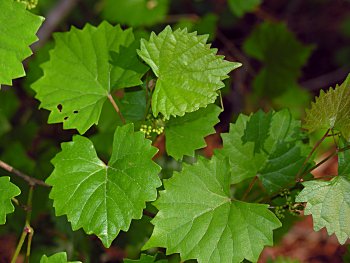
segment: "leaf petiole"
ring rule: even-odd
[[[120,118],[123,124],[127,124],[126,123],[125,119],[120,111],[120,110],[114,99],[111,94],[108,94],[107,96],[109,100],[113,106]]]

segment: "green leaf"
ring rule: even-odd
[[[261,181],[266,190],[270,193],[275,193],[279,191],[290,184],[294,180],[305,160],[306,156],[306,152],[298,144],[282,142],[277,144],[275,150],[270,153],[266,162],[264,166],[259,171],[257,175]]]
[[[107,165],[100,160],[97,155],[92,143],[87,138],[80,136],[75,136],[72,142],[62,143],[62,151],[51,161],[56,168],[46,182],[53,186],[50,195],[53,201],[57,216],[66,214],[74,231],[82,227],[87,234],[96,234],[102,241],[105,246],[109,247],[118,234],[120,230],[127,231],[132,219],[141,219],[145,202],[155,200],[157,196],[157,189],[161,184],[158,174],[161,168],[151,160],[158,150],[151,146],[151,141],[145,139],[143,132],[135,132],[132,124],[117,128],[114,135],[113,150],[112,155]]]
[[[168,11],[169,5],[169,0],[135,0],[131,1],[119,0],[107,0],[103,9],[102,13],[102,17],[107,20],[111,22],[125,24],[133,27],[142,26],[150,26],[163,21]]]
[[[247,123],[246,128],[242,137],[242,139],[243,143],[252,142],[254,143],[254,152],[256,153],[260,153],[261,149],[262,149],[265,142],[265,141],[269,135],[269,131],[272,117],[272,112],[265,114],[263,111],[259,110],[259,111],[252,115],[250,119]]]
[[[163,260],[156,260],[157,255],[153,256],[148,255],[144,254],[141,254],[141,256],[139,260],[136,260],[124,259],[124,263],[155,263],[153,262],[160,263],[166,263],[169,261],[165,259]]]
[[[264,246],[273,244],[272,235],[273,230],[281,226],[280,222],[265,204],[252,204],[230,199],[230,178],[228,166],[225,160],[220,160],[215,157],[210,161],[200,157],[197,163],[193,165],[185,165],[181,173],[176,172],[172,178],[164,182],[165,191],[160,192],[160,198],[154,203],[159,210],[152,222],[155,226],[154,231],[150,239],[143,249],[154,247],[167,247],[167,254],[180,253],[182,260],[196,259],[200,262],[240,262],[245,259],[256,262]]]
[[[139,56],[150,66],[155,74],[158,78],[152,98],[152,108],[154,116],[157,116],[159,112],[163,114],[167,120],[171,116],[182,116],[187,112],[193,112],[214,102],[218,95],[217,91],[225,86],[222,80],[226,79],[229,72],[242,65],[239,63],[225,61],[223,56],[216,55],[217,50],[212,48],[206,43],[208,35],[199,36],[195,33],[188,33],[186,29],[173,31],[169,25],[162,32],[157,35],[152,33],[149,41],[141,39],[141,48],[138,52]]]
[[[236,121],[235,124],[231,124],[229,133],[220,134],[223,140],[223,149],[219,150],[214,154],[224,157],[228,157],[232,176],[231,177],[231,181],[233,184],[238,183],[248,178],[256,176],[260,168],[263,167],[266,161],[266,156],[261,153],[255,153],[255,146],[253,142],[243,143],[242,139],[249,117],[245,115],[241,114]]]
[[[126,92],[125,91],[124,96],[120,101],[120,109],[124,117],[127,121],[138,121],[142,120],[145,116],[146,108],[146,91],[144,90],[138,90],[140,91]]]
[[[35,52],[35,56],[28,61],[26,74],[27,74],[26,78],[24,80],[24,84],[27,89],[28,86],[28,88],[36,81],[44,75],[44,73],[40,65],[50,60],[50,56],[49,52],[54,48],[54,42],[51,40],[47,42],[42,46]],[[33,90],[29,89],[25,90],[31,93],[29,94],[34,97],[35,94]]]
[[[316,97],[315,103],[312,103],[311,109],[306,110],[306,115],[304,127],[311,132],[321,129],[335,129],[342,133],[342,134],[348,141],[350,138],[350,73],[344,82],[339,86],[338,84],[334,89],[330,88],[327,92],[321,91],[319,97]]]
[[[223,149],[215,153],[223,158],[228,157],[232,176],[230,181],[234,184],[238,183],[246,179],[258,176],[268,193],[273,193],[278,191],[290,183],[294,178],[301,166],[308,152],[308,147],[304,145],[299,140],[301,135],[300,126],[300,122],[294,120],[288,110],[282,110],[284,111],[264,113],[260,111],[250,116],[240,115],[235,124],[231,124],[229,133],[222,134],[223,142]],[[262,149],[258,152],[256,149]]]
[[[0,3],[0,10],[2,11],[0,15],[0,22],[1,26],[0,33],[0,61],[1,67],[0,84],[12,85],[12,79],[13,79],[25,76],[25,72],[22,63],[24,59],[30,56],[32,52],[29,46],[37,40],[36,34],[44,19],[43,17],[37,16],[26,10],[25,5],[11,0],[2,0]]]
[[[42,65],[44,76],[31,86],[37,93],[36,98],[41,101],[40,107],[47,109],[51,111],[48,122],[55,123],[63,122],[63,127],[66,129],[76,128],[81,134],[86,132],[92,125],[98,123],[102,108],[108,96],[113,89],[131,87],[142,83],[140,79],[144,74],[146,69],[137,58],[134,43],[134,36],[131,30],[127,30],[123,31],[119,26],[113,27],[105,21],[97,27],[87,25],[81,30],[73,27],[70,32],[62,33],[58,33],[54,36],[56,44],[55,48],[50,52],[50,60]],[[112,65],[109,63],[110,59],[110,52],[116,52],[112,54]],[[129,48],[134,47],[134,56]],[[131,66],[135,67],[135,70],[129,68]],[[124,56],[122,51],[126,51]]]
[[[282,95],[275,98],[272,101],[273,108],[277,109],[281,109],[286,108],[290,110],[294,118],[299,119],[303,119],[305,115],[305,108],[307,108],[312,98],[310,92],[307,90],[301,87],[296,85],[297,86],[289,86],[288,88]]]
[[[123,124],[111,103],[106,103],[102,109],[100,118],[97,127],[99,132],[90,137],[97,151],[101,154],[109,156],[111,154],[112,150],[113,135],[117,126],[122,126]],[[120,109],[127,123],[143,120],[145,116],[146,106],[146,95],[145,90],[141,90],[137,91],[129,91],[125,92],[123,98],[117,102]]]
[[[300,193],[295,200],[298,202],[308,202],[304,211],[304,215],[312,215],[313,219],[314,230],[317,231],[326,226],[329,235],[335,233],[340,243],[343,245],[350,236],[350,226],[349,222],[350,214],[350,153],[347,151],[339,154],[339,161],[338,176],[329,181],[322,181],[318,180],[305,182],[303,184],[305,188]]]
[[[262,0],[229,0],[228,3],[231,10],[237,17],[242,17],[245,13],[252,12],[261,4]]]
[[[67,260],[67,256],[65,252],[59,252],[61,253],[57,253],[49,257],[48,257],[45,255],[43,255],[40,261],[40,263],[80,263],[82,262],[78,261],[73,261],[75,262],[70,261],[68,262]]]
[[[0,177],[0,224],[5,224],[6,222],[6,215],[13,212],[14,211],[14,207],[12,203],[11,199],[17,196],[21,193],[20,189],[15,185],[10,182],[10,177]]]
[[[257,95],[262,96],[276,97],[282,94],[287,90],[297,85],[297,80],[301,73],[301,68],[306,62],[311,53],[313,47],[304,45],[296,39],[294,35],[290,32],[284,23],[273,23],[265,22],[254,29],[251,35],[246,40],[243,47],[246,53],[252,57],[257,59],[262,62],[263,62],[264,66],[254,81],[253,85]]]
[[[193,31],[197,31],[197,34],[209,34],[208,40],[211,41],[215,40],[217,25],[219,18],[217,14],[211,13],[209,13],[203,16],[199,17],[198,18],[198,19],[194,21],[193,19],[187,18],[180,19],[178,23],[174,25],[174,29],[188,28],[186,29],[191,32]]]
[[[210,134],[215,133],[215,130],[213,126],[219,122],[219,118],[218,117],[221,111],[219,107],[213,104],[206,106],[206,108],[202,108],[195,112],[187,114],[181,117],[172,117],[166,125],[165,129],[166,145],[167,153],[176,159],[181,159],[185,155],[194,156],[194,150],[202,148],[206,146],[204,139],[204,137]]]
[[[307,202],[307,205],[304,211],[305,216],[312,214],[313,220],[314,230],[317,231],[324,227],[326,227],[329,234],[335,233],[339,241],[343,245],[350,236],[350,227],[349,223],[350,213],[350,178],[339,176],[329,181],[311,181],[303,183],[305,187],[295,200],[298,202]]]
[[[140,62],[138,57],[136,51],[139,47],[139,41],[135,40],[128,47],[120,46],[120,49],[118,53],[114,52],[111,52],[111,59],[110,63],[112,64],[111,79],[111,83],[113,83],[113,88],[119,88],[119,89],[127,87],[137,86],[142,84],[141,77],[148,71],[149,67]]]

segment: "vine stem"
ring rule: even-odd
[[[303,176],[300,175],[308,162],[313,154],[324,140],[328,137],[329,133],[331,130],[332,129],[328,129],[321,139],[315,144],[305,160],[299,170],[296,176],[295,180],[296,182],[300,182],[305,174],[301,175]]]
[[[224,107],[222,95],[221,91],[219,91],[220,102],[221,106],[221,112],[225,111],[224,110]]]
[[[11,261],[11,263],[16,263],[16,261],[17,259],[24,242],[26,237],[28,233],[24,229],[21,235],[20,239],[16,248],[16,250]]]
[[[151,218],[153,218],[157,215],[153,213],[146,210],[143,210],[143,215],[147,216]]]
[[[219,30],[217,30],[216,33],[217,38],[227,49],[230,54],[235,58],[239,60],[243,64],[247,71],[251,76],[255,76],[256,74],[256,72],[255,71],[251,65],[249,60],[230,39],[228,39],[224,33]]]
[[[250,183],[242,198],[242,201],[246,200],[246,199],[248,195],[251,191],[255,183],[258,179],[258,175],[257,177],[256,175]]]
[[[26,212],[25,226],[24,226],[20,239],[18,243],[14,254],[12,258],[11,263],[16,263],[17,259],[22,248],[25,240],[28,234],[28,239],[26,255],[26,262],[29,262],[29,259],[31,247],[31,243],[34,231],[30,224],[32,212],[32,202],[34,187],[34,185],[31,185],[29,189]]]
[[[310,169],[305,172],[304,173],[301,178],[309,173],[320,166],[326,162],[331,159],[338,154],[338,153],[343,152],[350,149],[350,146],[348,146],[338,149],[332,153],[330,154],[321,161],[314,166],[310,168]]]
[[[123,124],[127,124],[126,123],[125,119],[120,111],[119,107],[118,106],[113,98],[111,94],[108,94],[108,98],[109,100],[112,104],[114,108],[118,114]]]
[[[274,23],[279,22],[279,19],[278,19],[259,7],[255,9],[254,14],[259,18],[266,21],[272,22]]]
[[[52,187],[43,181],[29,176],[22,172],[18,170],[6,163],[1,160],[0,161],[0,167],[6,171],[17,176],[21,178],[25,181],[31,186],[39,185],[41,186],[48,187]]]

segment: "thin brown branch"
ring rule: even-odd
[[[32,49],[35,50],[44,45],[51,36],[54,31],[56,30],[59,25],[69,14],[74,8],[80,0],[60,0],[62,1],[58,1],[57,5],[48,13],[44,22],[37,34],[39,39],[39,41],[32,45]]]
[[[275,22],[279,22],[279,19],[278,19],[269,13],[264,10],[260,7],[258,7],[254,12],[255,15],[259,18],[266,21]]]
[[[303,88],[304,87],[309,90],[319,90],[323,88],[327,88],[343,80],[349,72],[349,68],[348,67],[344,67],[328,73],[309,80],[305,81],[300,84]]]
[[[308,162],[313,154],[319,146],[328,136],[331,130],[332,129],[328,129],[321,139],[316,143],[312,149],[302,165],[299,170],[296,176],[296,179],[295,179],[298,183],[301,179],[302,181],[303,176],[300,175]]]
[[[245,201],[248,195],[251,191],[255,183],[258,179],[258,175],[257,177],[256,175],[250,183],[242,198],[242,201]]]
[[[342,152],[346,151],[350,149],[350,146],[348,146],[338,149],[336,149],[336,151],[330,154],[321,161],[314,166],[310,168],[310,169],[305,172],[304,173],[301,177],[301,178],[314,170],[319,167],[323,164],[337,155],[341,152]]]
[[[43,181],[29,176],[22,172],[14,168],[8,164],[0,160],[0,168],[1,168],[8,172],[21,178],[25,181],[31,186],[35,186],[38,185],[46,187],[52,187]]]
[[[109,100],[112,104],[115,110],[118,114],[123,124],[127,124],[126,123],[125,119],[120,111],[119,107],[118,106],[114,100],[111,94],[108,94],[108,98]]]
[[[172,23],[176,23],[180,21],[181,20],[188,20],[194,22],[198,21],[201,18],[198,15],[194,14],[179,14],[177,15],[171,15],[167,16],[164,22],[167,24]]]
[[[229,39],[219,30],[217,30],[216,33],[217,38],[226,48],[229,53],[235,58],[240,61],[243,65],[242,67],[247,70],[247,71],[251,76],[255,76],[256,74],[248,59],[236,46],[233,42]]]
[[[153,213],[146,210],[143,210],[143,215],[147,216],[151,218],[153,218],[157,215]]]

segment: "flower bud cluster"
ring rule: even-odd
[[[292,215],[296,216],[300,214],[300,210],[304,209],[301,203],[295,203],[293,199],[289,190],[288,189],[284,189],[280,194],[281,197],[285,197],[286,202],[285,203],[284,205],[278,206],[275,207],[275,213],[278,218],[281,219],[285,218],[285,214],[287,210],[291,215]]]
[[[145,133],[147,137],[151,136],[152,133],[156,133],[158,135],[162,134],[164,131],[164,127],[154,127],[151,125],[147,125],[143,124],[145,125],[141,125],[140,131]]]
[[[165,123],[166,121],[164,117],[160,117],[154,118],[152,114],[149,114],[146,119],[146,123],[141,125],[140,130],[141,132],[145,133],[146,137],[150,138],[151,137],[154,135],[158,136],[164,133],[164,129]]]
[[[25,7],[30,10],[31,9],[35,8],[37,6],[38,2],[38,0],[17,0],[15,1],[23,3],[27,6]]]

